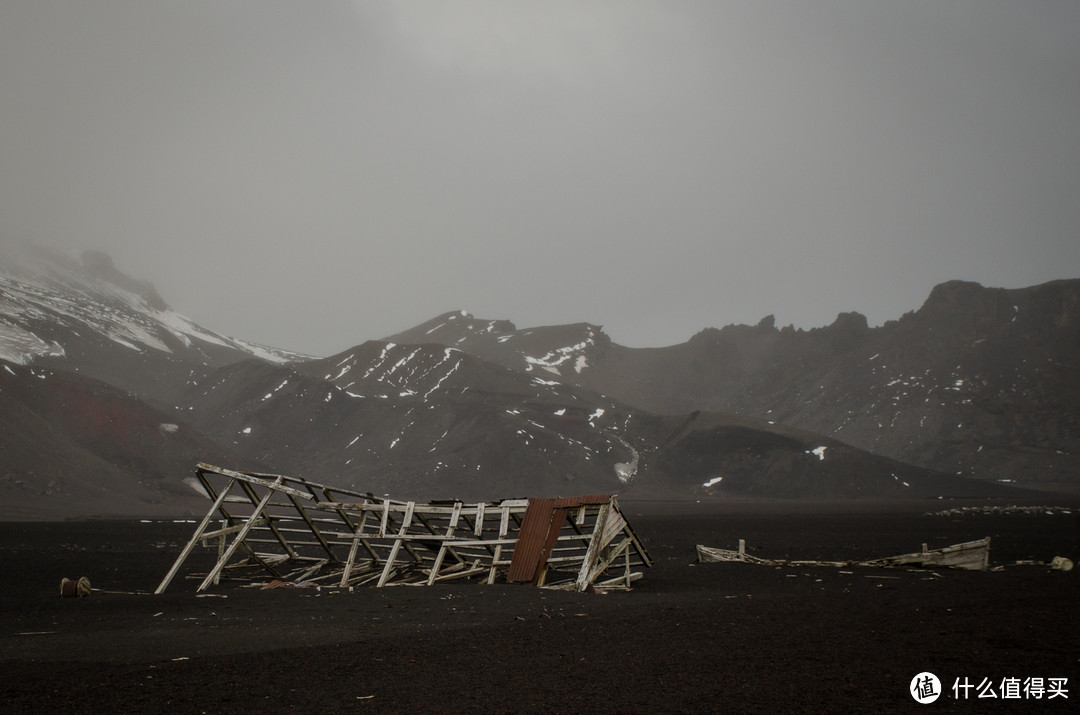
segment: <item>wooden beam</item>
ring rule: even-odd
[[[340,562],[340,560],[332,550],[330,545],[323,536],[319,529],[313,522],[302,505],[291,495],[287,495],[296,510],[324,549],[331,560],[335,562]]]
[[[445,542],[440,548],[437,555],[429,577],[428,584],[430,585],[434,583],[438,575],[448,547]],[[461,503],[456,501],[446,532],[445,537],[450,538],[454,534],[461,512]],[[457,556],[458,564],[463,564],[464,560]]]
[[[273,487],[278,491],[311,501],[315,499],[311,494],[286,486],[282,483],[287,477],[275,475],[267,475],[277,477],[275,481],[271,481],[245,473],[203,463],[198,463],[197,468],[201,470],[227,476],[240,481],[265,487]]]
[[[347,560],[343,570],[340,586],[345,587],[350,579],[358,548],[361,542],[363,529],[366,522],[367,512],[362,511],[363,516],[355,529]],[[365,546],[374,558],[374,553],[366,543]]]
[[[275,490],[271,488],[263,500],[263,504],[261,508],[264,514],[263,519],[265,523],[284,550],[291,558],[295,558],[297,554],[291,545],[280,532],[269,512],[265,510],[270,498],[274,495]],[[260,500],[251,485],[245,482],[241,482],[240,486],[251,502],[253,506],[259,506]]]
[[[582,562],[576,582],[576,588],[580,591],[584,591],[590,583],[594,565],[599,557],[600,541],[597,537],[602,534],[605,527],[608,515],[611,509],[611,501],[607,504],[601,505],[597,513],[596,520],[593,526],[592,537]]]
[[[237,524],[235,525],[203,533],[201,538],[204,540],[225,536],[239,531],[243,528],[243,524]],[[256,521],[259,522],[254,525],[257,526],[261,526],[266,524],[267,522],[264,517]]]
[[[486,582],[490,585],[494,583],[497,567],[500,563],[501,556],[503,547],[503,543],[497,543],[493,556],[488,577]],[[510,506],[502,506],[501,511],[500,525],[498,534],[499,542],[505,540],[508,530],[510,514]]]
[[[219,559],[215,566],[200,585],[197,590],[199,592],[203,591],[217,576],[236,550],[244,540],[248,532],[252,527],[254,522],[274,493],[271,489],[257,506],[255,511],[248,519],[248,521],[244,528],[240,531],[226,550],[225,554]],[[280,482],[283,478],[279,476],[277,482]],[[277,486],[276,482],[273,486]]]
[[[198,541],[210,522],[214,513],[221,504],[232,487],[235,483],[235,479],[230,479],[229,483],[220,493],[197,528],[194,535],[182,551],[170,570],[157,588],[154,593],[159,594],[165,590]]]
[[[475,522],[473,531],[474,535],[478,538],[482,535],[485,511],[485,504],[481,501],[476,508]]]
[[[376,587],[383,587],[389,579],[392,571],[399,551],[402,545],[404,535],[411,523],[415,503],[410,501],[407,506],[405,514],[402,520],[401,526],[392,546],[382,573]],[[388,501],[384,503],[384,524],[383,528],[385,528],[385,521],[388,511]]]

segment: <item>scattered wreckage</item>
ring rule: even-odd
[[[650,556],[625,519],[614,496],[602,493],[567,498],[511,499],[495,502],[438,501],[427,503],[394,500],[325,485],[297,477],[236,471],[201,463],[196,468],[196,479],[213,503],[155,593],[164,592],[197,545],[216,545],[217,557],[211,570],[200,576],[199,593],[227,578],[253,581],[260,577],[293,584],[310,583],[344,588],[357,586],[430,585],[454,579],[474,578],[489,584],[499,581],[575,591],[627,589],[642,576],[641,566],[651,566]]]
[[[982,539],[962,543],[938,549],[928,549],[924,543],[921,551],[912,553],[864,561],[805,561],[764,559],[746,553],[744,540],[740,539],[738,551],[696,545],[698,562],[740,562],[774,566],[795,565],[814,565],[843,567],[860,566],[883,567],[916,566],[924,568],[952,568],[966,570],[986,571],[989,567],[989,556],[990,536]]]

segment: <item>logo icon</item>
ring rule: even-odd
[[[909,691],[917,702],[921,704],[927,704],[932,703],[938,699],[941,693],[941,684],[939,679],[933,673],[927,672],[922,672],[915,676],[911,681]]]

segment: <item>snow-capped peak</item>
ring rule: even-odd
[[[171,309],[149,283],[134,280],[117,270],[108,256],[98,252],[86,252],[80,260],[64,253],[27,246],[8,250],[0,263],[0,358],[24,365],[41,356],[64,357],[73,342],[108,342],[134,352],[189,353],[205,356],[208,351],[234,351],[274,363],[283,363],[308,357],[228,338],[202,327]]]

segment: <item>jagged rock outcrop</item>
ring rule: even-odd
[[[594,390],[641,409],[668,415],[703,410],[733,413],[805,428],[877,454],[932,469],[990,480],[1067,483],[1080,479],[1080,372],[1075,367],[1080,348],[1080,280],[1063,280],[1023,289],[985,288],[973,282],[952,281],[937,286],[920,308],[882,326],[870,327],[861,313],[841,313],[831,325],[806,331],[787,326],[778,330],[770,315],[754,326],[740,325],[704,329],[683,344],[638,350],[614,344],[601,332],[592,332],[581,351],[580,371],[565,361],[550,369],[558,380]],[[461,333],[455,337],[457,347],[510,367],[533,364],[537,355],[560,355],[573,347],[564,337],[531,345],[529,353],[513,348],[519,335],[532,331],[516,330],[495,336]],[[576,327],[546,328],[548,336]]]
[[[1076,473],[1077,289],[1075,281],[1009,292],[955,282],[938,287],[919,310],[875,329],[859,313],[843,313],[829,326],[808,331],[777,327],[771,315],[755,324],[704,329],[681,345],[636,350],[616,344],[596,325],[586,323],[523,329],[506,320],[481,320],[463,312],[448,313],[383,341],[368,341],[326,359],[307,358],[220,336],[171,311],[151,285],[125,276],[102,253],[73,257],[36,252],[31,260],[0,265],[0,400],[3,518],[183,512],[197,493],[186,483],[197,460],[257,471],[280,472],[400,498],[485,498],[608,492],[677,499],[735,496],[817,498],[985,496],[1008,493],[1008,487],[955,476],[1030,479]]]

